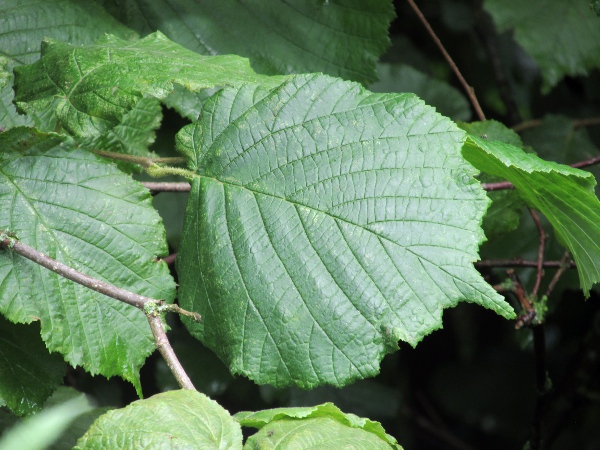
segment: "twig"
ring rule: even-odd
[[[504,268],[509,267],[531,267],[538,268],[538,261],[524,260],[520,258],[517,258],[512,260],[488,260],[480,261],[475,263],[476,267]],[[561,261],[544,261],[541,267],[550,268],[559,268],[564,266],[566,268],[576,268],[576,263],[572,260],[564,263]]]
[[[569,266],[567,259],[569,258],[570,254],[567,250],[561,259],[559,268],[553,277],[544,295],[548,298],[562,275],[566,270]]]
[[[145,187],[151,191],[156,192],[189,192],[191,188],[190,184],[186,182],[141,182]]]
[[[178,383],[182,389],[195,390],[194,386],[177,357],[167,337],[162,321],[162,317],[159,315],[150,315],[148,318],[149,324],[155,339],[156,346]]]
[[[162,322],[161,314],[168,311],[172,311],[200,321],[200,314],[184,310],[175,305],[170,305],[161,300],[157,300],[133,293],[97,279],[95,279],[59,262],[21,242],[9,232],[0,232],[0,249],[8,249],[56,273],[61,276],[84,286],[90,289],[135,307],[143,311],[148,319],[151,328],[158,348],[180,385],[184,389],[194,389],[193,385],[183,370],[168,341]]]
[[[542,279],[544,274],[543,267],[544,254],[546,239],[546,234],[542,226],[538,216],[536,212],[532,209],[529,209],[530,213],[535,223],[538,230],[539,236],[538,258],[537,263],[536,279],[532,293],[533,297],[537,296]]]
[[[161,259],[167,264],[170,265],[174,263],[176,259],[177,255],[177,252],[175,252]]]
[[[181,157],[153,158],[149,157],[139,156],[100,150],[90,150],[94,153],[100,156],[111,159],[129,162],[141,165],[143,167],[147,168],[157,163],[172,164],[183,164],[187,162],[187,158]]]
[[[485,116],[474,93],[473,89],[466,81],[456,65],[435,33],[429,23],[413,0],[407,0],[409,4],[420,20],[440,50],[466,92],[475,110],[477,116],[481,121],[485,121]]]

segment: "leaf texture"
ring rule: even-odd
[[[464,133],[412,94],[371,94],[357,85],[321,75],[298,76],[271,90],[254,85],[223,90],[206,103],[198,123],[187,126],[178,135],[178,147],[190,160],[190,168],[199,175],[192,181],[178,266],[181,305],[200,312],[205,320],[200,324],[186,323],[191,332],[219,354],[234,373],[244,374],[260,383],[309,387],[327,383],[341,386],[359,378],[376,375],[380,358],[396,349],[398,339],[415,346],[425,335],[441,326],[442,310],[464,300],[480,304],[510,318],[514,312],[472,267],[483,235],[479,224],[489,201],[473,178],[473,169],[459,156]]]
[[[164,229],[160,218],[152,206],[149,192],[114,166],[85,151],[72,148],[72,142],[65,136],[39,133],[31,129],[20,127],[0,133],[0,229],[15,232],[22,241],[53,258],[91,276],[143,295],[168,301],[174,299],[175,285],[165,263],[155,261],[156,257],[167,253]],[[9,251],[0,254],[0,312],[12,321],[26,323],[40,319],[42,337],[51,351],[59,351],[74,366],[80,365],[93,374],[100,373],[108,377],[118,374],[139,388],[139,369],[154,348],[152,336],[144,314],[135,308],[85,288]]]

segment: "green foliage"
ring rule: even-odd
[[[532,2],[525,2],[518,0],[485,0],[484,5],[494,19],[500,30],[514,29],[516,41],[535,59],[541,70],[544,78],[543,91],[547,92],[565,76],[586,75],[591,69],[600,68],[600,30],[597,17],[590,11],[589,4],[584,1],[540,0]]]
[[[310,387],[325,383],[341,386],[354,379],[372,376],[378,372],[377,360],[396,349],[398,339],[415,346],[423,336],[440,327],[442,310],[463,299],[483,305],[509,318],[514,313],[472,267],[482,234],[478,223],[488,203],[459,154],[463,133],[411,94],[369,94],[357,85],[318,75],[296,77],[271,90],[253,86],[223,90],[206,103],[199,122],[183,129],[178,136],[179,150],[190,159],[189,168],[200,175],[193,180],[178,267],[181,305],[206,317],[200,324],[186,322],[189,329],[228,363],[233,373],[242,373],[261,383]],[[443,180],[443,187],[430,180]]]
[[[381,62],[394,12],[390,0],[192,1],[173,0],[9,1],[0,4],[0,242],[0,325],[0,448],[184,448],[271,449],[401,448],[392,433],[408,448],[419,447],[417,426],[460,447],[470,446],[436,425],[440,415],[461,426],[457,436],[487,436],[480,448],[518,448],[530,424],[521,419],[545,388],[527,389],[528,358],[515,343],[527,341],[528,329],[516,335],[506,320],[516,313],[496,289],[515,290],[498,269],[475,270],[482,244],[489,268],[496,259],[538,258],[541,239],[524,206],[540,211],[547,241],[542,257],[558,261],[568,248],[575,260],[585,296],[600,279],[600,211],[592,173],[562,165],[597,157],[600,135],[567,117],[599,115],[598,74],[575,78],[600,66],[595,4],[549,0],[528,3],[484,1],[492,20],[465,0],[441,0],[434,26],[477,94],[485,111],[507,116],[470,123],[471,111],[446,62],[426,45],[399,3],[393,49]],[[178,296],[180,307],[202,315],[200,322],[167,318],[172,346],[196,387],[233,411],[258,410],[230,415],[222,406],[195,390],[179,390],[177,364],[148,357],[157,347],[168,356],[169,343],[149,329],[145,312],[74,283],[18,254],[17,240],[96,279],[169,304]],[[536,320],[565,320],[560,294],[578,287],[566,272],[554,289],[559,295],[542,296],[544,286],[531,287],[544,273],[520,271],[523,289],[539,310]],[[555,332],[547,342],[559,349],[551,370],[569,360],[572,347],[596,355],[596,328],[589,322]],[[540,417],[551,417],[550,408],[597,389],[585,367],[555,370],[566,374],[564,392],[545,396]],[[154,197],[135,179],[149,175],[190,182],[190,194],[168,193]],[[521,137],[505,125],[549,110],[562,113],[519,125]],[[102,405],[94,409],[75,389],[57,388],[66,372],[65,383],[92,394]],[[485,193],[481,186],[509,180],[517,189]],[[507,33],[495,34],[492,19],[501,30],[511,30],[528,58]],[[505,404],[513,408],[504,416],[485,410]],[[178,250],[175,268],[158,259]],[[243,442],[241,426],[259,429]],[[567,341],[571,328],[580,333],[581,342]],[[460,302],[483,306],[496,315],[474,307],[456,307]],[[571,438],[568,448],[590,448]],[[397,352],[399,341],[416,348]],[[144,393],[164,392],[129,403]],[[571,298],[567,313],[578,306]]]

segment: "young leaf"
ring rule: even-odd
[[[500,30],[514,29],[517,42],[533,57],[540,67],[543,75],[543,91],[547,92],[566,75],[585,75],[592,69],[600,67],[600,27],[597,18],[590,9],[588,1],[541,0],[533,1],[509,0],[484,0],[484,6],[489,11]]]
[[[6,405],[16,415],[26,415],[39,410],[44,402],[57,386],[61,384],[64,377],[66,366],[58,354],[49,354],[40,338],[38,326],[32,325],[28,326],[12,324],[0,316],[0,367],[0,402]]]
[[[372,94],[355,84],[321,75],[296,76],[272,90],[253,85],[221,90],[206,103],[199,122],[185,127],[178,135],[178,148],[190,158],[189,167],[196,172],[186,212],[184,234],[177,267],[181,286],[179,296],[182,306],[203,314],[202,324],[186,323],[189,329],[228,364],[233,373],[245,374],[258,382],[280,386],[296,384],[306,388],[327,383],[339,386],[377,374],[380,358],[396,349],[399,338],[414,346],[429,332],[441,327],[442,310],[464,300],[483,305],[508,318],[515,313],[472,267],[483,235],[479,224],[489,201],[473,178],[474,171],[460,155],[464,133],[412,94]]]
[[[281,78],[257,75],[250,67],[246,59],[234,55],[220,56],[202,56],[177,45],[158,32],[136,41],[125,41],[109,34],[92,46],[82,47],[46,39],[42,45],[42,58],[34,64],[15,68],[16,104],[27,113],[51,109],[55,111],[62,126],[71,134],[82,137],[98,136],[118,125],[126,114],[144,97],[148,95],[162,99],[172,92],[175,82],[193,91],[226,84],[237,85],[243,82],[261,82],[271,86],[280,82]]]
[[[353,444],[352,448],[369,449],[401,449],[394,438],[386,433],[381,424],[355,415],[344,413],[331,403],[326,403],[321,405],[305,407],[278,408],[254,412],[240,412],[233,416],[242,426],[258,428],[259,432],[248,439],[245,448],[254,448],[277,449],[296,448],[300,449],[309,448],[341,448],[345,445]]]
[[[134,402],[123,409],[112,410],[99,418],[78,442],[76,450],[107,448],[129,449],[152,448],[180,448],[242,450],[242,436],[239,424],[218,404],[199,392],[188,390],[179,390],[159,394],[147,399]]]
[[[126,0],[118,2],[101,1],[114,16],[143,35],[159,29],[173,40],[199,53],[208,55],[223,54],[235,54],[248,57],[256,70],[262,73],[275,74],[322,72],[367,84],[376,80],[375,63],[389,45],[387,31],[394,14],[391,0],[330,0],[317,2],[310,0],[297,0],[293,2],[260,2],[244,0],[210,0],[192,2],[185,0],[156,0],[152,1]]]
[[[159,216],[152,207],[150,194],[147,190],[110,164],[83,150],[73,149],[73,142],[66,136],[40,133],[32,129],[20,127],[0,133],[0,230],[14,231],[23,242],[52,257],[91,276],[146,296],[171,301],[175,295],[174,282],[165,264],[153,259],[167,252],[164,229]],[[0,254],[0,312],[12,321],[25,323],[40,319],[42,337],[51,351],[59,351],[73,366],[80,365],[93,374],[100,373],[108,377],[118,374],[139,388],[139,368],[154,348],[151,332],[142,311],[76,284],[9,251]]]
[[[478,169],[491,175],[502,177],[514,184],[523,199],[532,207],[543,213],[552,225],[560,240],[571,252],[577,264],[582,289],[587,296],[592,285],[600,280],[600,233],[598,227],[600,220],[600,203],[594,193],[595,179],[590,173],[552,162],[545,161],[514,146],[497,141],[482,139],[471,134],[464,143],[463,156]]]

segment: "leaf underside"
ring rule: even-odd
[[[178,135],[178,148],[190,159],[189,167],[199,175],[194,179],[186,213],[183,242],[178,262],[180,304],[203,314],[202,324],[186,323],[191,332],[219,354],[234,373],[244,374],[260,383],[309,387],[327,383],[341,386],[359,378],[375,375],[382,356],[397,349],[398,339],[415,346],[425,335],[441,326],[442,310],[464,300],[480,304],[510,318],[513,311],[472,266],[483,235],[479,224],[489,201],[473,178],[474,170],[459,156],[464,133],[412,94],[371,94],[357,85],[321,75],[296,76],[273,90],[251,85],[223,90],[206,103],[199,122],[184,128]]]
[[[40,133],[20,126],[0,134],[0,229],[15,232],[22,241],[39,251],[90,276],[146,296],[170,301],[174,298],[175,286],[166,264],[154,258],[167,253],[164,228],[159,216],[152,207],[150,194],[147,190],[110,164],[87,152],[73,148],[72,140],[64,136]],[[51,351],[59,351],[73,366],[80,365],[93,374],[100,373],[108,377],[118,374],[139,388],[139,369],[154,348],[152,336],[144,314],[135,308],[87,289],[9,251],[0,252],[0,312],[12,321],[26,323],[40,319],[42,337]]]
[[[600,234],[597,227],[600,222],[600,203],[594,192],[595,180],[591,173],[543,160],[534,155],[525,153],[521,149],[502,142],[482,139],[472,135],[467,138],[463,150],[464,157],[480,170],[494,176],[499,176],[514,184],[522,198],[532,207],[543,213],[552,225],[560,240],[571,252],[577,265],[582,290],[587,297],[592,285],[600,281]]]

